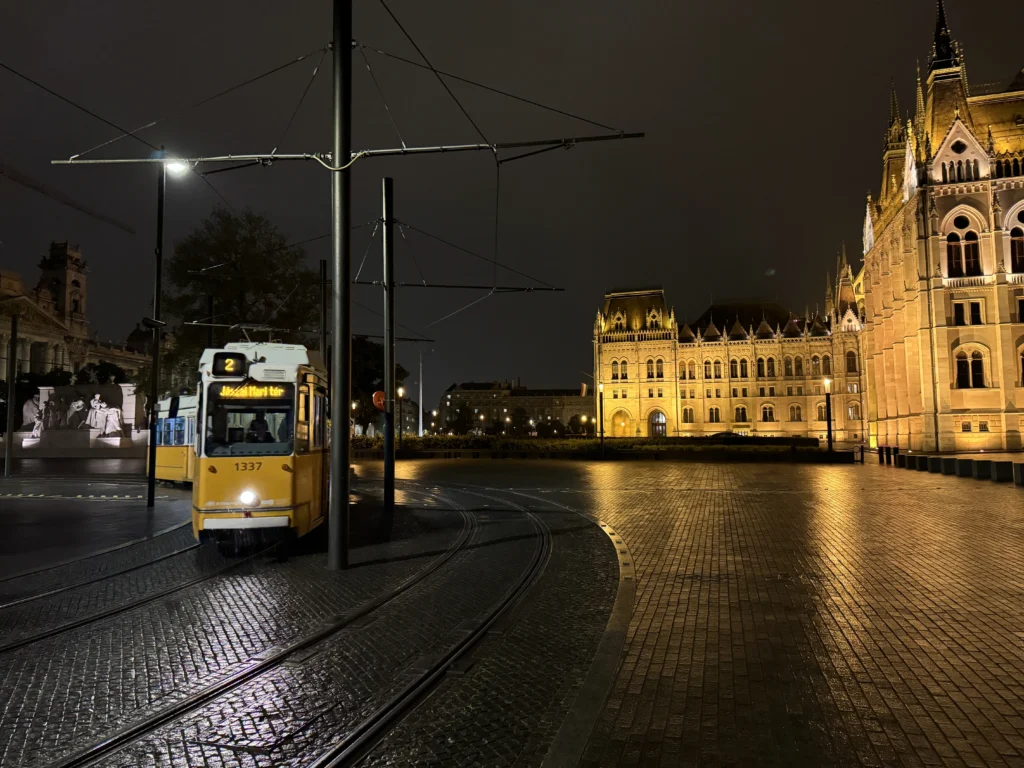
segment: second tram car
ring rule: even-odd
[[[180,484],[192,483],[194,470],[195,456],[194,446],[195,442],[198,396],[176,396],[158,401],[157,412],[156,464],[156,477],[158,481]]]
[[[223,350],[207,349],[201,357],[193,498],[193,530],[198,541],[214,540],[231,552],[246,540],[286,535],[302,536],[326,520],[329,440],[326,373],[318,356],[299,345],[250,342],[227,344]]]

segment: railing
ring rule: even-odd
[[[1024,273],[1012,273],[1008,275],[1008,282],[1012,284],[1024,284]]]
[[[960,277],[944,278],[944,285],[948,288],[954,288],[973,287],[994,284],[995,280],[995,275],[983,275],[981,276]]]
[[[663,329],[652,330],[628,331],[613,331],[600,334],[598,339],[602,343],[614,343],[647,341],[661,341],[674,339],[674,331]]]

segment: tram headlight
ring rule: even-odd
[[[260,502],[258,497],[252,490],[245,490],[239,495],[239,500],[243,505],[250,506],[255,506]]]

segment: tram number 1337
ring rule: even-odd
[[[234,466],[236,471],[244,472],[260,470],[263,462],[257,461],[251,461],[249,462],[236,462]]]

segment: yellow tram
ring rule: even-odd
[[[158,481],[180,484],[192,484],[195,461],[194,445],[195,441],[198,396],[176,396],[158,401],[157,412],[156,460],[156,477]]]
[[[207,349],[201,357],[198,412],[200,428],[196,437],[193,488],[193,532],[199,541],[214,540],[228,550],[234,551],[243,541],[288,535],[302,536],[326,520],[329,461],[326,372],[318,356],[299,345],[247,342],[227,344],[223,350]]]

